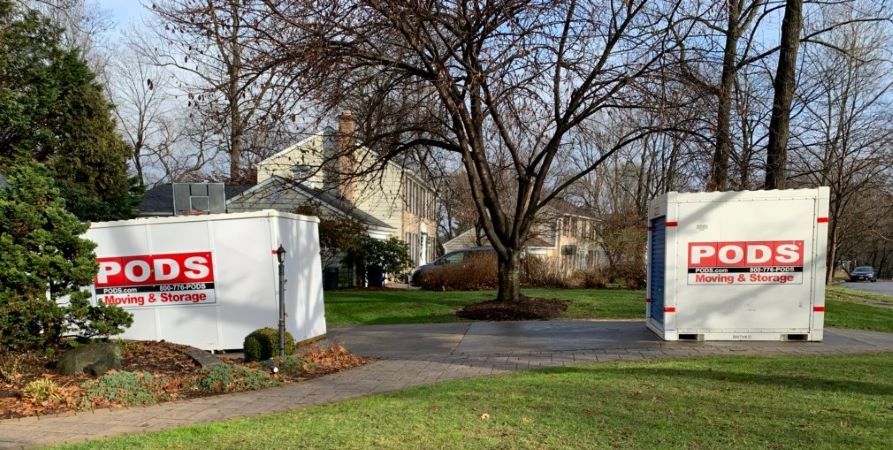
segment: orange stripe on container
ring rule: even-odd
[[[674,307],[665,307],[664,310],[665,313],[674,313],[676,312],[676,308]]]
[[[674,221],[669,221],[664,225],[667,227],[676,227],[678,226],[678,222]]]
[[[818,217],[817,219],[817,223],[827,223],[829,222],[829,218],[827,217]]]
[[[823,306],[814,306],[813,309],[814,312],[823,312],[825,311],[825,307]]]

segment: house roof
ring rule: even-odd
[[[227,199],[227,203],[258,193],[264,189],[279,190],[292,189],[318,202],[324,207],[340,215],[351,217],[371,227],[394,229],[394,227],[367,213],[356,208],[351,204],[330,192],[312,188],[303,184],[274,175],[260,183],[245,190],[237,195]]]
[[[277,158],[313,142],[314,138],[321,137],[324,139],[335,139],[338,133],[336,129],[330,126],[326,126],[322,130],[307,137],[294,144],[290,145],[276,153],[262,160],[259,164],[262,164],[267,161],[271,161]],[[431,181],[415,171],[398,163],[391,159],[388,159],[385,164],[401,172],[406,177],[412,179],[429,191],[434,192],[434,188],[431,185]],[[372,150],[364,146],[359,146],[354,151],[361,151],[374,155]]]
[[[173,215],[173,189],[171,183],[165,183],[154,187],[146,191],[143,196],[142,200],[138,206],[138,210],[143,214],[154,215]],[[224,187],[225,198],[228,200],[251,188],[251,185],[232,185],[226,184]]]
[[[453,250],[463,248],[471,248],[478,245],[475,238],[476,229],[472,227],[453,238],[447,241],[442,244],[444,248]],[[530,236],[524,244],[526,248],[536,247],[553,248],[554,244],[538,236]]]
[[[562,198],[554,198],[549,203],[544,206],[561,214],[572,215],[594,219],[589,211],[583,208],[579,207],[568,201]]]

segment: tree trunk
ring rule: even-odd
[[[828,246],[826,260],[826,277],[825,284],[830,285],[833,280],[834,273],[836,268],[837,250],[838,245],[837,232],[835,224],[830,224],[832,225],[828,235]]]
[[[141,137],[138,142],[134,145],[133,150],[133,158],[135,170],[138,178],[140,188],[145,188],[145,185],[143,173],[143,169],[141,159],[141,152],[142,148]]]
[[[738,21],[740,14],[740,2],[734,1],[729,3],[728,20],[723,60],[723,67],[718,94],[717,128],[716,133],[716,144],[711,169],[710,177],[707,184],[707,191],[724,191],[728,186],[728,168],[731,151],[731,107],[734,84],[737,73],[736,65],[737,61],[737,48],[739,37]]]
[[[774,97],[769,130],[765,189],[784,189],[786,180],[786,153],[789,134],[790,113],[795,85],[795,74],[800,32],[802,27],[802,0],[788,0],[786,4],[781,33],[781,41],[778,65],[774,82]]]
[[[498,255],[498,285],[497,300],[503,302],[518,301],[520,294],[520,254],[517,250],[509,249],[507,257],[503,257],[503,255]]]
[[[239,82],[241,78],[242,63],[241,59],[240,26],[240,1],[232,1],[230,5],[231,12],[232,30],[230,38],[230,67],[228,67],[228,100],[230,111],[230,126],[231,130],[230,141],[230,176],[232,180],[241,179],[241,164],[242,142],[244,127],[241,111]]]

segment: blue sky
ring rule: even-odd
[[[129,22],[137,20],[145,10],[139,0],[94,0],[102,9],[110,12],[117,28],[127,25]]]

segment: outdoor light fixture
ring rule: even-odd
[[[278,326],[279,344],[279,358],[285,358],[285,282],[285,264],[284,266],[286,250],[280,243],[280,245],[275,252],[278,260],[279,288],[278,296],[279,310],[279,322]]]

